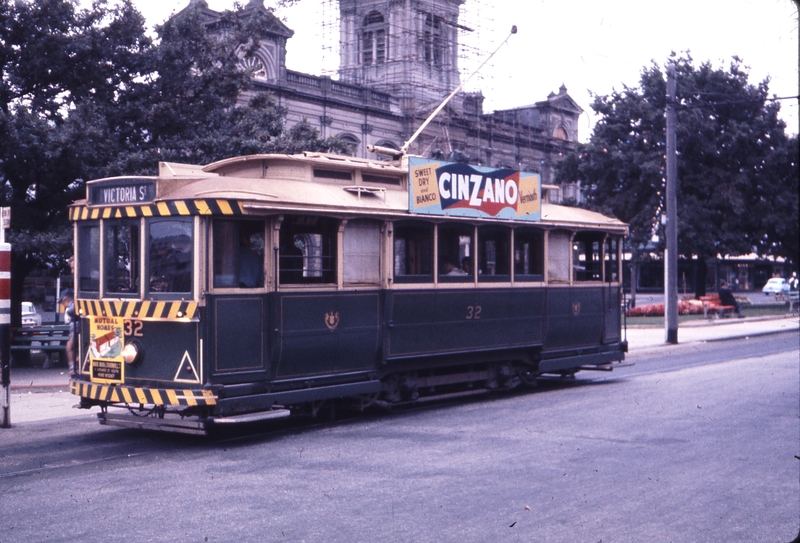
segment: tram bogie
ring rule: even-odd
[[[374,405],[388,407],[534,385],[541,374],[568,375],[583,369],[608,370],[623,359],[626,346],[621,333],[621,241],[626,225],[593,212],[544,203],[538,174],[418,161],[384,162],[309,154],[238,157],[201,167],[162,163],[159,176],[108,178],[87,183],[87,199],[74,203],[70,214],[75,223],[77,308],[80,319],[78,359],[70,385],[84,407],[100,406],[103,424],[203,434],[214,426],[280,418],[299,413],[315,415],[338,404],[361,409]]]

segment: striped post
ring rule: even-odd
[[[2,405],[3,411],[1,428],[10,428],[10,348],[11,276],[11,245],[0,241],[0,365],[2,365]]]

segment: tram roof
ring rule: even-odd
[[[307,152],[296,155],[253,155],[229,158],[203,166],[169,163],[159,163],[159,176],[149,178],[157,181],[156,201],[185,201],[222,199],[239,201],[244,213],[258,215],[273,212],[310,212],[397,217],[421,216],[409,212],[407,181],[408,169],[401,161],[381,161]],[[627,225],[619,220],[585,209],[558,205],[542,201],[541,221],[532,224],[554,227],[589,228],[627,232]],[[425,214],[425,219],[480,221],[487,220],[461,217],[432,217]],[[89,183],[112,182],[111,178]]]

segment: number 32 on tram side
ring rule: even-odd
[[[571,375],[582,369],[608,370],[623,359],[628,346],[621,336],[621,246],[627,225],[597,213],[543,202],[540,175],[405,157],[394,162],[307,153],[299,155],[256,155],[227,159],[204,166],[160,163],[158,176],[110,178],[87,182],[87,197],[71,206],[76,252],[75,278],[79,336],[70,387],[84,409],[99,405],[102,424],[204,434],[216,425],[284,417],[344,402],[362,408],[370,404],[402,405],[444,397],[533,385],[542,374]]]

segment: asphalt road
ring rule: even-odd
[[[796,537],[800,526],[798,336],[796,332],[757,338],[638,351],[628,358],[637,364],[611,373],[581,373],[576,380],[544,380],[536,392],[445,404],[387,414],[358,415],[338,421],[295,424],[278,429],[250,428],[251,432],[214,441],[101,427],[87,417],[35,422],[0,437],[0,543],[39,541],[130,541],[481,542],[766,542],[787,543]]]

